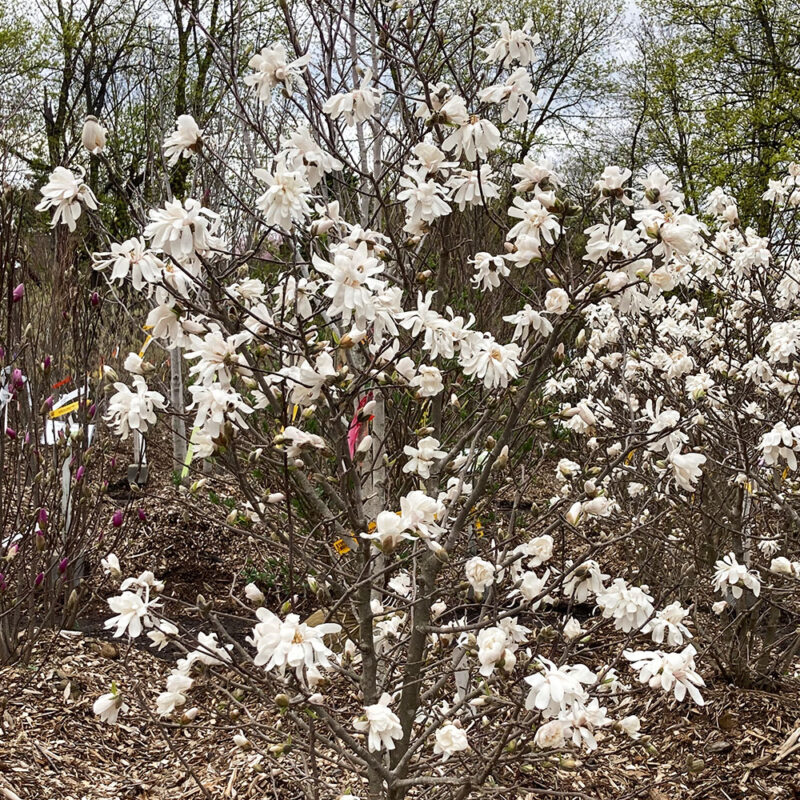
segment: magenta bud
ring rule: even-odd
[[[45,401],[45,405],[49,408],[53,409],[52,408],[54,402],[54,398],[51,394]]]
[[[0,347],[0,359],[4,359],[5,357],[5,349],[2,347]]]
[[[78,482],[81,480],[85,473],[85,468],[82,464],[76,472],[75,481]]]
[[[137,508],[137,513],[138,519],[142,522],[146,521],[146,514],[144,510],[140,508],[138,510]]]
[[[43,367],[45,370],[49,370],[51,366],[52,361],[51,356],[48,355],[44,357],[43,363]]]
[[[112,469],[116,467],[116,458],[114,457],[112,457],[110,461],[110,465]]]
[[[93,291],[91,295],[90,301],[91,305],[95,307],[99,305],[100,301],[100,299],[99,295],[97,291]]]
[[[21,283],[14,288],[12,295],[13,302],[17,302],[21,301],[24,296],[25,291],[24,284]]]
[[[96,405],[97,404],[93,404],[89,407],[88,411],[88,415],[90,419],[93,419],[96,413],[97,408]]]
[[[62,574],[66,572],[68,564],[68,558],[64,557],[59,563],[58,567],[58,571]]]
[[[11,381],[15,388],[20,388],[24,385],[23,375],[22,371],[18,367],[12,371]]]
[[[1,572],[0,575],[0,591],[5,591],[7,588],[7,583],[3,574]]]
[[[44,574],[45,573],[42,572],[38,573],[34,581],[34,586],[37,588],[41,586],[44,580]]]
[[[11,439],[15,439],[17,434],[15,430],[10,427],[6,427],[6,435]]]
[[[41,526],[46,526],[49,518],[48,510],[43,507],[39,509],[38,516],[38,521]]]
[[[115,528],[119,528],[122,525],[124,516],[122,509],[118,509],[113,513],[112,520],[112,524]]]

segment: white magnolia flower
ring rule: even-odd
[[[501,278],[506,277],[511,273],[506,260],[502,255],[494,256],[486,252],[478,252],[469,263],[473,264],[475,273],[471,279],[475,286],[484,291],[491,291],[501,285]]]
[[[636,739],[640,738],[639,731],[641,727],[641,723],[640,718],[636,715],[630,715],[617,722],[622,731],[632,739]]]
[[[408,531],[409,526],[407,521],[402,515],[387,511],[382,511],[377,515],[374,526],[369,533],[361,533],[361,538],[376,541],[385,552],[391,552],[404,540],[413,540],[413,535]]]
[[[480,630],[476,638],[478,649],[478,660],[481,665],[479,670],[480,674],[486,677],[492,674],[497,664],[502,661],[508,670],[513,669],[516,659],[513,653],[514,646],[509,640],[508,633],[500,626],[491,626]]]
[[[566,291],[560,288],[553,288],[547,292],[545,299],[545,310],[550,313],[561,315],[565,314],[569,309],[570,301],[569,296]]]
[[[165,139],[163,147],[165,157],[167,157],[169,166],[175,166],[181,157],[189,159],[199,148],[203,132],[191,115],[184,114],[178,117],[176,123],[176,130]]]
[[[613,618],[615,628],[627,633],[633,630],[640,630],[648,620],[654,609],[652,603],[653,597],[647,593],[647,586],[637,587],[628,585],[623,579],[619,578],[613,581],[611,585],[597,595],[597,605],[602,611],[603,618]]]
[[[530,304],[526,304],[520,311],[515,314],[503,317],[503,320],[515,325],[515,330],[511,340],[515,341],[519,341],[524,345],[527,341],[531,330],[543,337],[548,337],[552,332],[553,328],[551,323],[537,311],[532,308]]]
[[[482,164],[479,170],[457,170],[447,179],[447,185],[452,191],[452,199],[461,212],[468,205],[485,205],[487,200],[500,197],[500,186],[491,180],[493,173],[490,165]]]
[[[187,675],[177,670],[173,670],[166,682],[166,691],[160,694],[156,701],[158,714],[161,716],[167,716],[173,712],[176,708],[185,704],[187,698],[185,693],[190,689],[195,681]]]
[[[315,187],[327,173],[343,170],[343,163],[322,148],[312,136],[307,126],[300,126],[286,139],[282,141],[283,153],[287,167],[292,170],[304,171],[308,183],[311,188]],[[338,213],[338,202],[336,202],[336,210]]]
[[[609,576],[602,573],[598,563],[591,559],[585,561],[567,572],[567,577],[562,586],[563,594],[568,597],[572,596],[577,604],[585,603],[592,594],[597,595],[604,590],[604,582]],[[571,561],[566,565],[571,568]]]
[[[764,433],[758,446],[762,450],[764,463],[769,466],[777,464],[782,458],[791,470],[797,469],[796,449],[800,448],[800,425],[789,429],[784,422],[780,420],[768,433]]]
[[[303,358],[295,365],[282,368],[279,373],[285,380],[287,385],[290,389],[290,402],[305,407],[310,406],[318,400],[324,387],[330,383],[338,375],[330,352],[324,351],[317,355],[313,365]]]
[[[298,459],[302,454],[304,449],[315,449],[320,450],[325,449],[326,445],[325,440],[318,435],[300,429],[294,426],[287,426],[281,434],[276,438],[276,443],[286,444],[287,456],[292,459]]]
[[[165,253],[180,262],[187,260],[194,260],[197,253],[204,253],[212,250],[217,243],[213,234],[220,220],[217,214],[201,205],[199,201],[193,198],[187,198],[182,204],[179,200],[167,201],[162,209],[151,210],[148,215],[151,222],[145,227],[144,234],[145,238],[151,241],[152,247]]]
[[[195,425],[201,432],[212,440],[218,438],[227,420],[234,426],[243,429],[246,425],[243,414],[253,414],[253,409],[245,403],[240,394],[230,386],[226,386],[220,383],[215,383],[207,385],[194,384],[189,387],[189,391],[192,396],[192,402],[186,410],[196,410],[195,417]]]
[[[443,754],[443,761],[447,761],[453,754],[469,749],[467,734],[463,729],[452,723],[447,722],[435,731],[435,735],[434,754]]]
[[[584,635],[584,631],[579,621],[575,617],[570,617],[568,621],[565,624],[563,630],[563,635],[567,641],[572,641],[579,638]]]
[[[333,261],[326,261],[314,254],[313,259],[314,269],[331,280],[323,294],[332,301],[329,311],[330,315],[341,315],[343,325],[348,326],[353,316],[359,328],[364,326],[375,317],[375,294],[383,289],[385,285],[383,281],[376,277],[383,272],[384,267],[374,255],[370,253],[367,242],[362,241],[355,248],[343,243],[332,250]]]
[[[306,172],[302,169],[294,170],[288,167],[285,159],[276,159],[273,164],[272,171],[261,169],[254,170],[255,176],[267,184],[268,190],[256,200],[256,207],[263,212],[267,225],[275,225],[288,232],[292,231],[295,223],[300,222],[312,212],[309,204],[311,188],[308,181]]]
[[[149,594],[143,599],[140,594],[124,590],[121,595],[109,598],[107,602],[110,608],[117,616],[107,619],[104,624],[105,629],[109,629],[116,626],[114,637],[118,638],[127,632],[130,638],[136,638],[142,633],[143,625],[151,628],[152,622],[149,615],[151,608],[156,606],[156,601],[149,601]]]
[[[312,57],[310,52],[292,61],[288,61],[286,49],[283,44],[279,43],[270,47],[266,47],[248,61],[248,66],[256,72],[243,78],[245,84],[256,88],[258,97],[263,103],[270,100],[272,90],[281,84],[289,96],[296,86],[300,91],[305,91],[306,85],[302,77],[302,73]]]
[[[507,237],[509,241],[516,240],[516,248],[530,247],[533,251],[533,257],[539,257],[538,250],[542,243],[553,244],[561,229],[558,219],[537,196],[527,201],[517,195],[508,211],[508,215],[519,220],[508,232]],[[522,240],[529,240],[531,244],[526,246]],[[525,266],[521,262],[518,266]]]
[[[392,698],[388,693],[384,693],[378,703],[364,707],[364,717],[353,722],[355,730],[368,733],[368,749],[373,752],[383,749],[390,751],[395,748],[395,740],[402,739],[403,733],[399,718],[389,707]]]
[[[713,581],[713,587],[715,591],[723,593],[729,589],[735,600],[742,597],[744,588],[749,589],[757,598],[760,594],[761,583],[756,573],[749,571],[745,565],[739,564],[734,553],[731,552],[715,563],[715,573]]]
[[[539,35],[530,33],[533,24],[532,20],[527,20],[522,29],[512,30],[508,22],[504,21],[496,24],[499,31],[499,38],[489,47],[483,48],[486,52],[485,63],[501,63],[504,69],[516,63],[524,67],[532,63],[535,57],[534,47],[540,43]]]
[[[676,482],[680,487],[689,492],[695,492],[695,485],[702,475],[702,466],[707,460],[705,455],[690,452],[681,454],[679,449],[675,449],[668,456],[667,461],[672,470],[673,476]]]
[[[119,561],[117,557],[114,553],[109,553],[105,558],[101,559],[101,565],[105,574],[107,574],[116,579],[121,578],[121,570]]]
[[[59,166],[55,168],[49,177],[48,182],[41,190],[43,198],[36,207],[36,211],[44,211],[52,208],[56,209],[50,227],[55,227],[60,221],[67,225],[70,231],[75,231],[77,222],[82,212],[82,204],[88,208],[94,210],[98,209],[97,201],[89,186],[83,182],[84,171],[78,167],[78,177],[67,168]]]
[[[445,456],[447,452],[439,449],[440,442],[432,436],[426,436],[419,440],[416,448],[410,445],[404,446],[404,454],[410,457],[403,467],[403,472],[408,473],[416,473],[422,478],[426,479],[430,477],[430,470],[436,460]]]
[[[420,397],[430,397],[435,396],[444,390],[444,386],[441,372],[437,367],[430,365],[420,365],[418,372],[409,382],[409,386],[417,388],[417,392]]]
[[[465,376],[474,376],[483,382],[486,389],[505,388],[510,381],[519,377],[521,347],[517,343],[511,343],[502,345],[487,334],[477,339],[472,342],[472,349],[470,353],[461,352],[460,361]]]
[[[472,115],[467,122],[459,126],[456,130],[449,134],[442,143],[442,147],[445,151],[452,152],[457,160],[463,155],[469,161],[474,161],[478,158],[485,159],[490,152],[498,148],[501,140],[499,130],[491,121]]]
[[[536,660],[540,667],[540,671],[524,679],[531,687],[524,706],[528,710],[537,709],[547,718],[557,717],[562,710],[568,709],[575,701],[586,702],[589,697],[583,685],[593,685],[598,677],[583,664],[558,666],[546,659],[537,655]]]
[[[238,352],[239,348],[251,341],[253,337],[249,331],[243,331],[226,337],[221,330],[217,329],[206,332],[203,336],[190,334],[184,358],[188,360],[199,359],[199,363],[190,367],[190,374],[196,376],[199,382],[205,385],[210,385],[217,381],[226,386],[230,385],[235,370],[239,374],[249,374],[245,357]]]
[[[96,154],[102,151],[106,146],[107,129],[99,123],[98,118],[92,115],[88,115],[85,119],[82,129],[81,140],[84,147],[92,154]]]
[[[445,507],[439,500],[429,496],[420,490],[413,490],[400,499],[401,509],[401,515],[406,525],[424,536],[436,535],[440,530],[437,522],[444,515]]]
[[[264,594],[260,591],[255,583],[251,582],[244,587],[245,595],[249,601],[257,605],[262,605],[265,600]]]
[[[139,291],[146,286],[159,283],[162,279],[164,264],[154,253],[147,248],[145,242],[139,238],[131,238],[119,244],[111,243],[110,253],[94,253],[92,257],[94,270],[101,270],[111,267],[109,278],[111,282],[117,281],[121,283],[130,276],[132,284],[135,290]]]
[[[440,217],[450,214],[451,208],[446,201],[447,195],[447,188],[428,178],[428,174],[423,166],[416,169],[406,166],[399,181],[401,189],[397,195],[397,199],[406,205],[406,223],[404,230],[413,234],[420,234],[425,232],[426,226]]]
[[[572,730],[572,744],[577,747],[584,746],[590,752],[596,749],[598,745],[594,734],[595,730],[612,724],[612,720],[607,717],[607,711],[605,707],[600,707],[598,699],[594,698],[587,703],[576,701],[571,708],[562,711],[560,718],[569,724]]]
[[[534,738],[534,743],[541,749],[552,749],[563,748],[566,743],[566,736],[570,727],[570,723],[560,719],[555,719],[541,725],[536,731]]]
[[[110,724],[116,724],[119,713],[126,713],[129,709],[128,705],[124,703],[123,697],[114,685],[111,692],[100,696],[93,704],[93,711],[95,715],[99,716],[101,721]]]
[[[475,556],[466,561],[465,568],[466,577],[475,593],[476,597],[480,598],[483,594],[485,589],[494,582],[495,574],[495,566],[491,563],[477,556]]]
[[[692,634],[682,621],[689,615],[689,610],[682,607],[679,601],[675,601],[657,612],[656,616],[642,629],[642,633],[651,633],[652,639],[656,644],[662,644],[666,636],[667,644],[673,647],[681,646],[685,639],[692,639]]]
[[[158,650],[162,650],[169,644],[170,640],[178,635],[179,629],[173,624],[166,620],[162,620],[158,625],[157,629],[148,632],[147,636],[152,642],[151,647],[157,647]]]
[[[660,651],[624,651],[624,655],[631,663],[631,668],[638,672],[638,678],[641,683],[646,683],[653,688],[661,687],[665,692],[673,691],[676,700],[682,701],[688,693],[695,703],[702,706],[704,701],[697,687],[705,685],[703,679],[696,671],[694,659],[697,650],[689,644],[683,651],[666,654]]]
[[[368,69],[364,75],[359,88],[347,93],[337,94],[326,100],[322,110],[333,119],[344,117],[350,126],[363,122],[373,116],[379,105],[382,95],[382,89],[372,85],[372,71]]]
[[[255,666],[264,666],[267,671],[277,669],[282,677],[287,667],[294,669],[298,680],[304,682],[304,672],[314,667],[329,668],[332,651],[324,644],[324,636],[341,632],[341,626],[334,623],[324,623],[313,627],[301,622],[298,615],[289,613],[284,621],[263,606],[256,610],[256,615],[260,621],[253,627],[253,636],[247,640],[258,650],[254,660]]]
[[[772,558],[770,565],[770,571],[775,574],[792,575],[794,571],[792,563],[788,558],[781,556],[782,557]]]
[[[120,381],[114,384],[116,392],[110,397],[108,411],[104,418],[113,426],[116,434],[127,440],[131,429],[144,434],[157,420],[155,409],[166,410],[166,399],[158,392],[149,390],[146,383],[140,375],[133,375],[133,391]]]

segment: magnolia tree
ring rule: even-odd
[[[487,25],[451,39],[438,35],[425,5],[413,10],[364,6],[340,14],[315,6],[287,11],[285,41],[266,43],[231,84],[237,134],[182,116],[163,145],[165,160],[195,167],[194,194],[150,209],[140,235],[93,257],[109,286],[126,281],[150,299],[147,330],[165,349],[182,353],[188,368],[193,456],[236,478],[241,502],[227,524],[245,526],[287,562],[291,583],[284,607],[268,609],[256,583],[232,589],[251,634],[208,598],[197,598],[205,629],[193,641],[178,620],[186,610],[162,595],[163,585],[152,572],[126,578],[109,601],[112,632],[179,648],[182,654],[163,688],[144,687],[166,724],[204,724],[198,689],[223,694],[236,721],[233,739],[257,770],[268,765],[310,796],[320,796],[320,775],[340,794],[376,797],[496,795],[549,764],[578,765],[567,753],[637,745],[641,722],[629,709],[640,683],[667,702],[703,704],[704,673],[751,680],[777,678],[796,654],[798,578],[794,469],[800,433],[795,403],[800,264],[795,247],[800,168],[792,165],[764,196],[774,209],[774,236],[763,240],[739,223],[734,199],[715,191],[703,219],[688,215],[668,178],[655,167],[637,178],[616,166],[605,169],[589,197],[564,185],[553,166],[533,155],[531,130],[545,132],[539,40],[532,23]],[[145,434],[172,409],[144,357],[131,354],[104,412],[116,435]],[[76,170],[62,168],[42,191],[55,222],[75,226],[94,203]],[[123,677],[94,709],[113,723],[131,701]],[[302,584],[316,608],[293,608]],[[118,579],[125,571],[110,554],[105,566]],[[220,190],[216,207],[201,176]]]

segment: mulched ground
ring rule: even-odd
[[[171,663],[147,651],[114,647],[107,640],[62,634],[39,648],[38,657],[51,644],[55,658],[34,661],[29,667],[0,669],[0,797],[10,800],[186,800],[205,796],[192,774],[197,776],[210,798],[289,799],[303,796],[297,788],[279,786],[269,761],[236,748],[231,741],[239,726],[212,697],[192,695],[202,706],[195,722],[184,726],[160,723],[152,716],[154,693],[169,671]],[[537,768],[537,773],[523,778],[513,798],[538,797],[548,788],[574,798],[670,800],[681,798],[724,800],[800,798],[800,697],[713,686],[706,692],[708,706],[704,709],[685,706],[674,708],[663,698],[640,695],[628,709],[643,714],[644,742],[592,757],[576,752],[577,769]],[[92,712],[93,701],[123,675],[130,708],[117,726],[104,725]],[[327,775],[321,800],[333,800],[342,789],[345,778]]]
[[[155,698],[174,663],[175,653],[150,651],[143,636],[133,648],[110,640],[102,624],[109,614],[101,598],[93,600],[78,621],[79,632],[43,637],[29,666],[0,668],[0,800],[184,800],[209,797],[248,800],[304,798],[303,787],[282,782],[274,761],[236,748],[231,739],[240,727],[222,697],[208,696],[206,689],[193,690],[189,701],[202,709],[194,722],[184,725],[166,724],[154,718]],[[633,745],[625,740],[596,754],[574,753],[575,769],[536,762],[535,773],[507,777],[516,791],[492,795],[503,800],[534,800],[552,791],[565,798],[672,800],[800,799],[800,686],[775,694],[737,689],[712,680],[705,692],[707,707],[676,706],[666,697],[644,692],[632,695],[625,712],[642,716],[644,738]],[[226,498],[236,492],[217,475],[208,476],[213,498],[206,491],[193,495],[171,483],[167,450],[152,448],[153,478],[142,494],[130,493],[123,481],[110,489],[109,508],[144,509],[147,521],[131,526],[118,551],[126,575],[149,569],[166,582],[166,595],[193,602],[197,594],[225,599],[234,577],[240,587],[256,573],[269,573],[269,551],[252,535],[224,524]],[[93,700],[109,690],[112,680],[123,680],[126,699],[132,706],[116,727],[102,724],[92,711]],[[358,793],[351,776],[325,775],[319,800],[333,800],[345,789]],[[272,709],[250,709],[269,721]],[[180,621],[189,629],[200,624],[188,617]],[[413,796],[436,800],[432,793]],[[223,599],[215,610],[227,610]]]

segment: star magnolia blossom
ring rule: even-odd
[[[500,63],[505,69],[515,63],[526,66],[532,63],[535,57],[534,47],[540,43],[539,35],[530,33],[534,22],[527,20],[522,29],[512,30],[508,22],[504,21],[496,24],[499,31],[499,38],[489,47],[483,48],[486,52],[486,63]]]
[[[449,135],[442,143],[442,147],[445,151],[452,152],[457,160],[463,156],[467,161],[474,161],[478,158],[485,159],[490,152],[498,148],[500,144],[500,134],[497,127],[489,120],[472,115],[469,120]]]
[[[729,589],[735,600],[741,598],[745,588],[751,590],[756,597],[760,595],[761,583],[757,575],[753,572],[748,570],[746,566],[739,564],[734,553],[731,552],[715,563],[715,573],[713,581],[713,587],[715,591],[723,593]]]
[[[168,159],[169,166],[175,166],[180,158],[190,158],[199,148],[203,132],[191,115],[180,115],[176,122],[176,130],[165,139],[163,148],[164,154]]]
[[[100,696],[93,704],[93,711],[95,715],[99,716],[101,721],[108,724],[117,724],[118,714],[129,711],[129,706],[124,703],[123,696],[113,687],[112,692]]]
[[[256,206],[264,213],[266,224],[277,226],[288,232],[292,231],[296,222],[300,222],[312,212],[309,202],[311,190],[305,172],[301,170],[293,170],[287,167],[285,159],[276,159],[271,171],[256,169],[253,174],[268,185],[268,190],[257,199]]]
[[[524,706],[528,710],[537,709],[547,718],[556,717],[575,702],[588,700],[588,695],[583,685],[593,685],[597,680],[597,676],[584,665],[566,665],[558,668],[553,662],[541,657],[536,657],[541,671],[524,679],[531,687]]]
[[[151,210],[148,216],[151,221],[144,229],[144,237],[150,240],[152,248],[163,252],[179,261],[195,259],[196,253],[211,250],[215,243],[213,233],[220,219],[217,214],[202,206],[199,201],[189,197],[182,204],[179,200],[167,201],[163,209]]]
[[[146,286],[157,284],[163,277],[164,263],[152,251],[148,250],[144,241],[139,238],[131,238],[119,244],[113,242],[109,253],[93,253],[93,268],[98,271],[111,267],[109,278],[112,282],[117,281],[121,283],[130,276],[133,287],[138,291]]]
[[[628,586],[623,579],[615,579],[609,587],[597,595],[597,604],[601,610],[604,618],[613,618],[615,628],[627,633],[633,630],[640,630],[645,624],[654,611],[652,603],[653,597],[646,593],[647,587]]]
[[[466,731],[452,723],[446,723],[437,729],[435,735],[434,754],[443,754],[443,761],[447,761],[450,757],[459,752],[466,751],[469,747]]]
[[[252,638],[247,640],[258,650],[253,662],[257,666],[264,666],[267,671],[276,669],[281,676],[285,675],[286,668],[294,669],[298,681],[305,682],[305,672],[314,668],[326,668],[330,666],[329,658],[333,652],[324,644],[324,637],[341,632],[341,626],[334,623],[324,623],[313,627],[301,622],[297,614],[289,614],[284,621],[262,606],[255,611],[260,622],[254,626]]]
[[[419,440],[416,448],[410,445],[406,445],[403,451],[410,459],[403,465],[403,472],[410,473],[416,473],[422,478],[426,479],[430,477],[430,470],[436,460],[442,458],[446,455],[446,451],[438,449],[440,445],[439,441],[433,437],[427,436]]]
[[[494,582],[495,570],[495,566],[491,563],[477,556],[469,559],[465,565],[465,571],[467,579],[478,598],[482,596],[486,588]]]
[[[367,70],[363,77],[359,88],[347,93],[337,94],[325,101],[322,110],[333,119],[344,117],[347,122],[351,126],[365,121],[375,114],[382,96],[382,89],[372,86],[372,70]]]
[[[399,718],[388,708],[392,700],[388,693],[384,693],[378,703],[364,707],[364,717],[353,723],[355,730],[368,733],[368,749],[373,752],[385,749],[389,751],[395,749],[395,740],[402,738],[403,733]]]
[[[124,591],[121,595],[109,598],[107,602],[110,610],[118,615],[105,621],[104,628],[109,629],[115,627],[114,638],[118,638],[127,632],[130,638],[137,638],[142,632],[143,626],[152,627],[150,612],[158,603],[154,600],[149,600],[149,589],[143,598],[139,593]]]
[[[135,391],[131,391],[125,384],[118,382],[113,385],[116,391],[111,397],[109,401],[108,411],[104,418],[113,426],[116,433],[123,439],[127,439],[132,429],[143,434],[157,421],[155,409],[166,410],[166,399],[158,392],[149,390],[143,378],[138,375],[133,375],[133,384]]]
[[[283,44],[279,43],[270,47],[266,47],[250,59],[248,65],[256,74],[245,76],[244,83],[256,89],[259,100],[266,103],[270,100],[272,90],[281,84],[290,96],[296,87],[301,91],[306,91],[306,85],[302,77],[302,72],[309,62],[311,57],[310,52],[292,61],[288,61],[286,49]]]
[[[79,167],[79,178],[67,168],[59,166],[55,168],[49,177],[48,182],[42,189],[43,200],[36,206],[36,211],[44,211],[52,208],[56,209],[50,227],[54,227],[62,221],[70,231],[75,231],[77,222],[81,215],[83,205],[90,209],[94,210],[98,209],[97,201],[89,186],[82,181],[84,171]]]
[[[694,659],[697,650],[689,644],[683,651],[666,654],[660,651],[625,651],[624,655],[631,662],[631,666],[638,674],[638,678],[641,683],[646,683],[653,688],[660,688],[665,691],[671,691],[679,702],[685,698],[687,692],[695,703],[702,706],[704,701],[697,687],[705,685],[704,680],[696,671]]]

